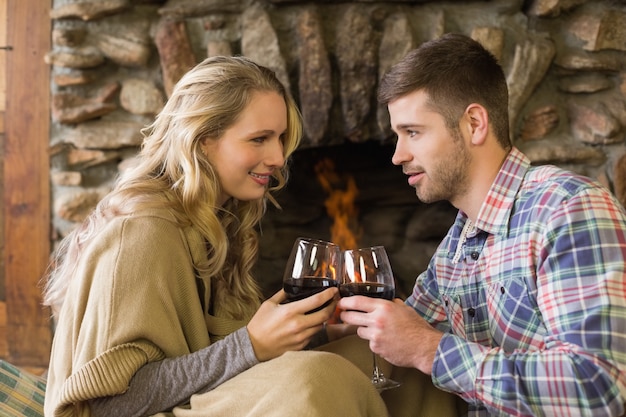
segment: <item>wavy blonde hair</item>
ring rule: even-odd
[[[156,207],[168,207],[182,226],[193,225],[207,241],[208,259],[205,265],[195,267],[205,269],[215,280],[213,297],[235,299],[235,303],[221,303],[222,312],[234,319],[246,319],[260,306],[261,292],[250,272],[258,255],[258,237],[255,228],[265,212],[267,200],[277,203],[270,193],[283,187],[288,179],[288,163],[274,173],[272,183],[262,199],[247,201],[230,200],[222,207],[218,203],[221,192],[221,184],[217,174],[200,148],[200,142],[206,138],[217,140],[238,118],[250,101],[255,92],[276,92],[285,99],[287,110],[287,131],[284,136],[283,151],[285,162],[298,146],[302,136],[301,115],[293,99],[271,70],[256,64],[245,57],[212,57],[206,59],[183,76],[173,89],[171,96],[152,124],[141,131],[144,138],[137,165],[120,176],[111,192],[101,200],[86,220],[63,240],[56,251],[44,284],[44,304],[51,306],[54,314],[58,314],[70,281],[74,278],[77,263],[84,248],[96,238],[109,219]]]

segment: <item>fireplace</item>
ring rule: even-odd
[[[355,237],[358,246],[383,245],[388,252],[397,282],[397,295],[401,297],[407,296],[417,275],[426,268],[432,254],[454,220],[456,209],[446,202],[425,205],[417,199],[414,189],[409,186],[401,168],[392,164],[393,145],[371,141],[357,144],[349,143],[333,146],[308,148],[296,151],[292,158],[288,186],[277,195],[282,211],[270,206],[260,228],[260,258],[255,272],[267,297],[280,289],[285,264],[293,243],[298,236],[308,236],[331,241],[331,230],[337,218],[329,214],[326,205],[329,198],[329,191],[320,180],[320,165],[327,171],[334,169],[334,175],[330,182],[336,190],[349,192],[349,184],[353,181],[357,193],[353,196],[354,212],[349,216],[348,224]]]
[[[352,176],[358,190],[355,200],[356,213],[348,221],[359,230],[358,245],[382,244],[388,249],[401,291],[408,291],[417,273],[422,270],[457,212],[447,204],[421,205],[399,169],[389,162],[394,146],[382,142],[390,132],[386,110],[375,101],[378,77],[416,45],[450,31],[466,33],[483,43],[504,65],[511,93],[512,139],[535,164],[553,163],[599,179],[626,203],[626,148],[622,134],[626,121],[624,57],[625,34],[611,29],[626,20],[624,10],[610,2],[575,1],[565,2],[492,0],[462,2],[410,1],[382,2],[361,1],[329,2],[270,0],[251,2],[231,2],[208,0],[154,0],[122,5],[118,2],[99,2],[95,9],[90,2],[54,1],[53,17],[52,49],[45,58],[51,66],[52,120],[51,138],[52,234],[53,247],[79,223],[108,189],[119,170],[130,164],[142,139],[139,132],[160,109],[172,86],[189,67],[213,54],[244,55],[273,69],[288,87],[301,109],[306,134],[301,149],[294,154],[290,184],[279,196],[283,211],[271,208],[261,225],[261,249],[257,275],[268,294],[279,288],[286,257],[295,238],[301,234],[329,239],[333,220],[326,212],[327,191],[318,183],[316,166],[327,157],[339,174],[338,187]]]

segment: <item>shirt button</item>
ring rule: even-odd
[[[468,313],[470,317],[474,317],[475,316],[475,312],[476,312],[474,308],[469,308],[468,311]]]
[[[475,251],[473,252],[472,252],[470,256],[471,256],[471,257],[474,261],[478,259],[479,257],[479,253]]]

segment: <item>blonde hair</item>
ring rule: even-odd
[[[217,202],[221,192],[221,184],[217,174],[200,148],[200,142],[206,138],[216,140],[234,123],[250,101],[253,94],[260,91],[278,92],[285,100],[287,109],[287,131],[284,136],[283,151],[286,162],[298,145],[302,135],[301,116],[294,101],[272,71],[255,63],[244,57],[211,57],[203,61],[183,76],[173,89],[171,96],[152,124],[141,131],[144,138],[137,165],[121,175],[112,191],[102,199],[85,221],[62,241],[54,256],[44,287],[44,304],[51,306],[55,315],[59,310],[83,249],[96,238],[108,219],[155,207],[168,207],[182,226],[193,225],[207,241],[208,259],[205,265],[194,266],[207,271],[215,280],[213,297],[223,300],[227,297],[235,302],[221,303],[222,313],[234,319],[244,319],[250,317],[260,304],[261,292],[251,273],[258,251],[258,237],[255,228],[265,212],[267,199],[278,205],[270,193],[283,187],[288,179],[288,164],[275,171],[272,183],[262,199],[250,201],[229,200],[223,207]]]

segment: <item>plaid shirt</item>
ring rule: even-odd
[[[531,167],[527,157],[514,147],[505,161],[480,210],[475,229],[470,229],[457,262],[453,260],[467,216],[461,211],[433,257],[427,270],[417,278],[413,293],[405,302],[443,333],[432,370],[433,383],[443,389],[457,393],[469,402],[469,416],[617,416],[623,414],[626,394],[626,215],[621,206],[606,189],[586,178],[549,166]]]

